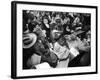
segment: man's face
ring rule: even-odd
[[[70,18],[65,18],[64,21],[64,23],[70,22]]]
[[[59,42],[60,45],[64,46],[65,42],[66,41],[61,38],[58,42]]]

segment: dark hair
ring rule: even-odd
[[[29,22],[28,27],[29,31],[32,32],[35,26],[34,24],[30,23]]]
[[[45,14],[42,18],[42,23],[44,19],[47,19],[49,24],[50,22],[49,17],[46,15]]]

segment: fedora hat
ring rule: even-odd
[[[37,38],[36,34],[32,33],[27,33],[29,34],[25,34],[23,37],[23,48],[30,48],[36,43],[37,39]]]

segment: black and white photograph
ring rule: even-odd
[[[11,56],[15,57],[12,59],[15,60],[16,65],[12,66],[14,67],[12,72],[14,73],[14,77],[25,77],[32,76],[30,77],[40,76],[61,75],[66,74],[71,75],[75,74],[96,73],[97,69],[96,64],[97,66],[96,57],[97,53],[96,52],[96,26],[97,28],[96,21],[96,7],[94,6],[80,6],[54,4],[38,3],[31,3],[30,1],[30,4],[26,2],[26,3],[15,2],[13,5],[16,8],[13,8],[13,12],[14,16],[13,20],[16,19],[13,23],[13,27],[15,26],[17,30],[14,29],[15,31],[16,40],[15,41],[17,46],[15,47],[18,49],[13,49],[17,51]],[[13,55],[16,54],[16,56]]]
[[[62,68],[73,67],[86,66],[90,66],[91,64],[91,56],[90,58],[91,52],[91,20],[91,14],[87,13],[83,13],[67,12],[59,12],[41,11],[27,10],[23,10],[23,69],[29,69],[54,68]]]

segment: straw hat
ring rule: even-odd
[[[29,48],[33,46],[36,42],[37,38],[36,34],[32,33],[27,33],[29,34],[25,34],[23,37],[23,48]]]

